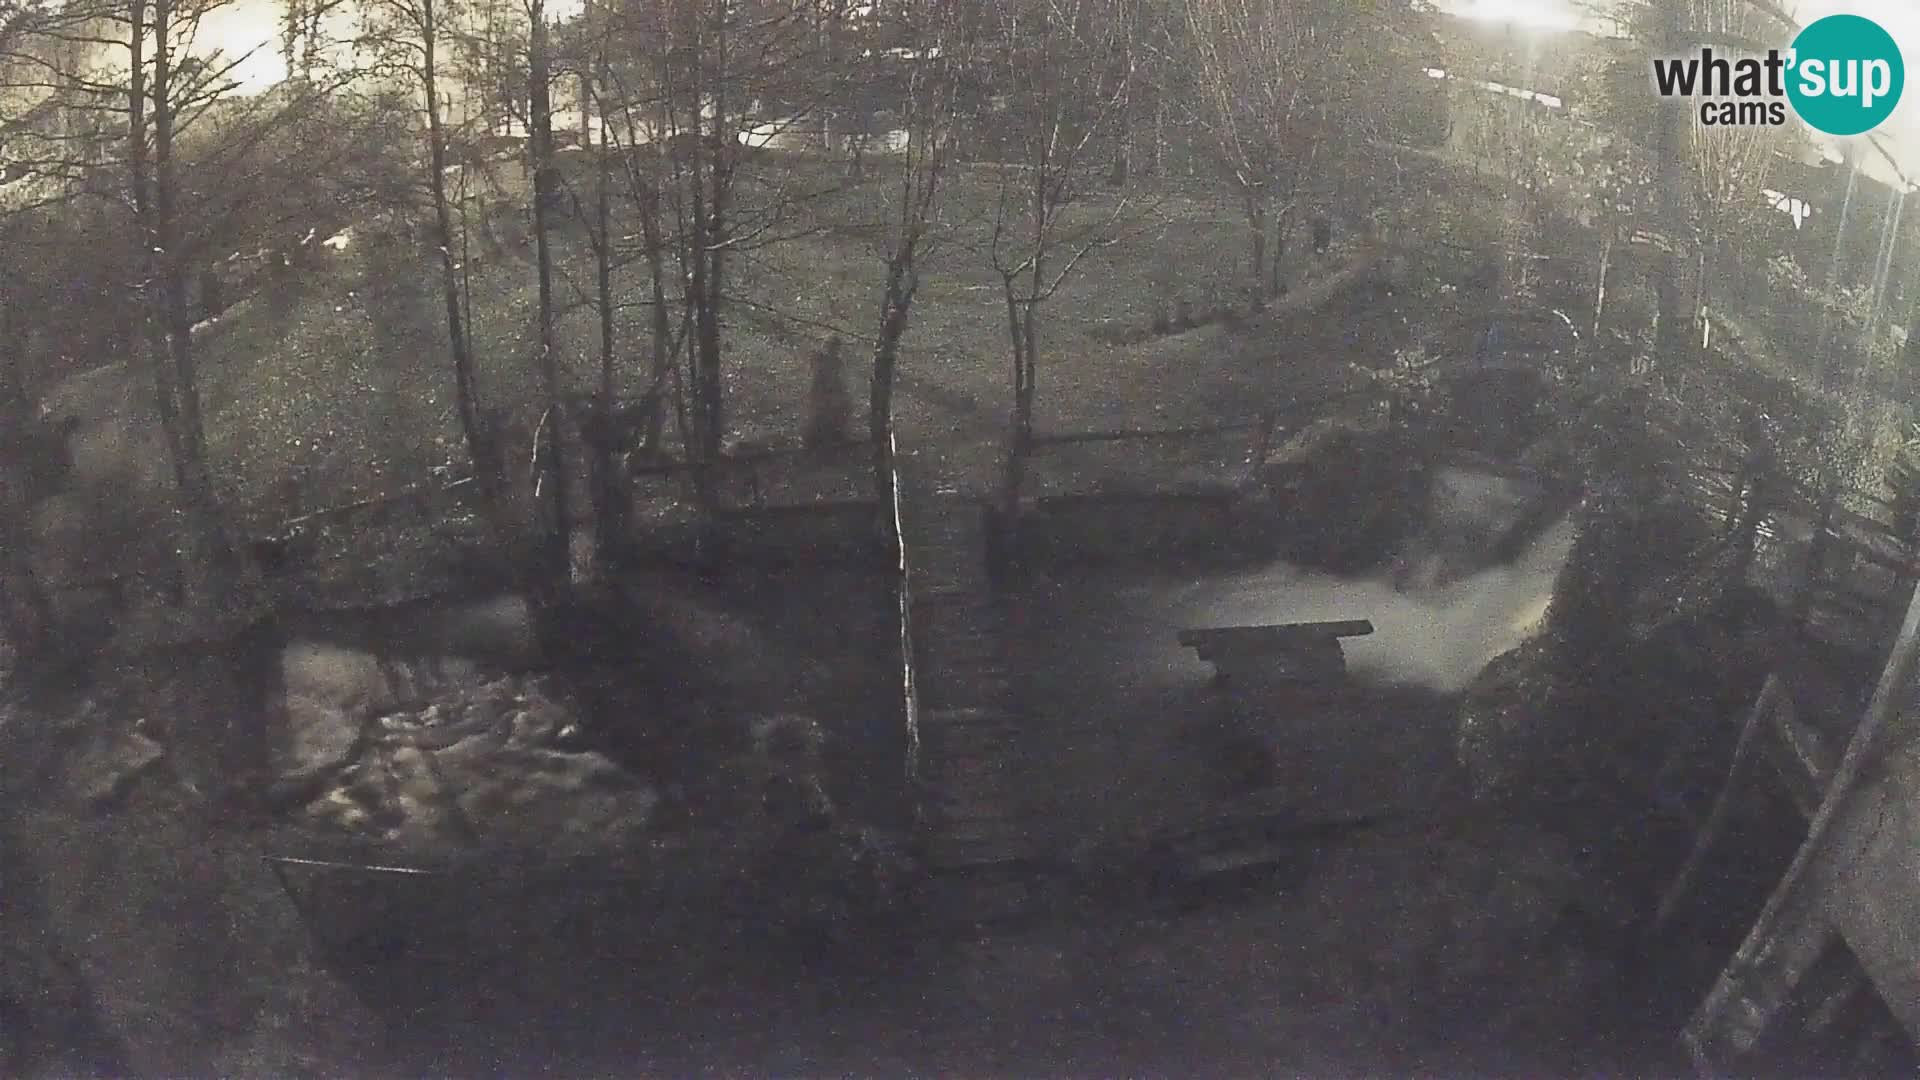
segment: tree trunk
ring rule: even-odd
[[[1267,208],[1257,192],[1248,191],[1245,195],[1251,245],[1251,261],[1250,272],[1256,296],[1265,288],[1268,279],[1266,250],[1267,238]]]
[[[1015,444],[1023,458],[1032,445],[1033,414],[1037,382],[1037,310],[1045,295],[1045,272],[1050,212],[1047,189],[1047,168],[1044,160],[1035,171],[1033,247],[1028,287],[1024,303],[1009,308],[1017,314],[1014,330],[1017,336],[1016,348],[1021,360],[1015,398]]]
[[[1012,521],[1018,510],[1031,434],[1030,400],[1026,393],[1031,360],[1027,351],[1027,342],[1031,339],[1023,327],[1031,319],[1023,319],[1020,304],[1012,278],[1003,280],[1003,294],[1007,313],[1012,360],[1013,404],[1010,425],[1007,469],[1002,496],[1008,522]]]
[[[607,156],[607,138],[603,135],[596,154],[593,182],[593,276],[599,295],[599,316],[601,320],[601,355],[599,359],[599,441],[588,448],[593,474],[593,522],[597,531],[595,553],[608,554],[626,538],[626,504],[614,458],[614,328],[612,317],[612,163]],[[592,80],[584,72],[580,77],[580,135],[585,143],[592,139],[588,119],[588,102],[594,101]],[[598,65],[604,80],[607,67],[604,45]]]
[[[889,262],[879,330],[875,343],[869,401],[869,437],[873,445],[876,493],[884,512],[891,506],[893,499],[893,423],[892,402],[900,340],[906,330],[910,308],[917,283],[912,269],[913,241],[909,239],[905,250]]]
[[[429,187],[433,204],[435,236],[455,383],[456,413],[488,521],[496,528],[499,522],[499,497],[503,463],[496,441],[500,433],[484,430],[461,296],[461,279],[454,255],[453,226],[446,187],[447,141],[438,86],[438,26],[435,0],[421,0],[420,19],[423,88],[426,101],[429,142]]]
[[[718,404],[707,399],[708,383],[705,372],[708,357],[704,348],[707,338],[708,263],[704,251],[707,233],[705,225],[706,209],[704,170],[702,164],[705,139],[697,102],[693,110],[694,147],[689,164],[691,173],[688,185],[691,202],[687,228],[690,232],[682,246],[687,289],[686,306],[694,324],[688,340],[688,371],[692,401],[692,428],[697,445],[689,449],[693,457],[710,464],[719,457],[722,441],[718,426]]]
[[[683,263],[687,268],[687,305],[693,322],[689,346],[693,423],[699,460],[709,463],[719,460],[724,444],[723,388],[720,315],[723,286],[726,173],[721,135],[725,120],[722,37],[716,35],[712,57],[707,55],[697,27],[694,45],[697,69],[701,74],[690,110],[691,141],[687,190],[689,196],[688,237],[683,246]],[[713,128],[710,133],[703,118],[702,89],[713,88]],[[703,480],[703,499],[710,497]]]
[[[220,586],[219,572],[229,567],[233,551],[222,524],[207,461],[206,439],[197,386],[197,367],[192,338],[193,321],[186,281],[185,255],[176,206],[177,186],[173,158],[174,123],[173,78],[175,72],[167,29],[173,25],[171,0],[158,0],[154,8],[155,42],[151,97],[153,109],[153,141],[152,228],[159,277],[161,310],[156,314],[164,327],[172,388],[177,406],[178,438],[169,440],[182,453],[175,470],[183,483],[183,502],[193,543],[198,591],[205,593]]]
[[[1289,235],[1292,225],[1293,207],[1290,203],[1275,215],[1274,239],[1268,288],[1269,295],[1276,297],[1285,295],[1288,290],[1285,269]]]
[[[565,582],[570,575],[572,514],[566,435],[568,419],[554,338],[554,308],[549,220],[557,190],[553,156],[548,29],[543,0],[532,0],[530,7],[530,112],[534,183],[534,222],[539,298],[539,368],[547,401],[549,429],[546,474],[553,484],[553,521],[547,558],[554,582]]]
[[[170,463],[178,491],[183,496],[188,487],[184,467],[187,455],[176,413],[176,398],[162,322],[156,316],[155,296],[160,269],[155,253],[159,243],[154,231],[152,179],[149,158],[147,108],[148,94],[145,49],[149,28],[146,0],[132,0],[130,12],[130,57],[128,158],[129,180],[139,236],[135,258],[142,271],[135,304],[146,345],[156,413],[168,446]]]
[[[660,198],[657,185],[648,188],[642,193],[640,211],[643,240],[648,263],[652,306],[651,331],[653,354],[648,395],[653,407],[648,416],[644,445],[651,449],[661,447],[666,412],[668,383],[674,368],[671,326],[667,307],[664,239],[660,225]]]

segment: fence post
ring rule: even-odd
[[[1796,635],[1804,631],[1813,597],[1823,573],[1832,538],[1832,526],[1841,487],[1836,479],[1829,478],[1823,491],[1819,515],[1810,543],[1806,565],[1800,582],[1796,590],[1790,616],[1790,627]]]
[[[1732,480],[1732,501],[1729,506],[1727,522],[1727,534],[1730,538],[1737,533],[1741,520],[1740,516],[1744,508],[1743,501],[1750,496],[1769,462],[1767,432],[1761,414],[1750,410],[1742,417],[1740,436],[1746,451]]]

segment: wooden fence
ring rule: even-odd
[[[706,485],[716,511],[743,510],[828,503],[876,503],[880,496],[875,482],[876,448],[872,440],[860,439],[809,447],[749,450],[727,454],[713,462],[663,461],[631,465],[627,471],[629,488],[643,512],[650,505],[694,506],[700,501],[700,485]]]

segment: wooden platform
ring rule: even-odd
[[[1214,664],[1218,678],[1259,678],[1315,684],[1335,683],[1344,679],[1347,670],[1341,638],[1370,635],[1375,629],[1369,620],[1348,620],[1184,630],[1177,635],[1181,645],[1194,649],[1201,660]]]

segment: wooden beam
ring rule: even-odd
[[[1682,1036],[1699,1064],[1710,1069],[1750,1050],[1832,931],[1822,910],[1823,895],[1836,870],[1829,833],[1863,773],[1878,758],[1888,740],[1887,729],[1905,718],[1920,660],[1920,591],[1915,592],[1869,705],[1834,773],[1801,847],[1734,956]]]
[[[1725,828],[1737,791],[1745,782],[1757,743],[1757,736],[1776,707],[1792,705],[1777,675],[1769,675],[1751,709],[1739,735],[1725,781],[1706,820],[1698,834],[1688,859],[1663,896],[1658,906],[1654,922],[1655,933],[1664,929],[1681,903],[1690,893],[1708,852]]]
[[[1191,629],[1179,631],[1178,640],[1184,646],[1197,647],[1205,643],[1236,641],[1271,642],[1277,647],[1319,640],[1371,635],[1375,630],[1370,620],[1356,620],[1311,622],[1304,623]]]

